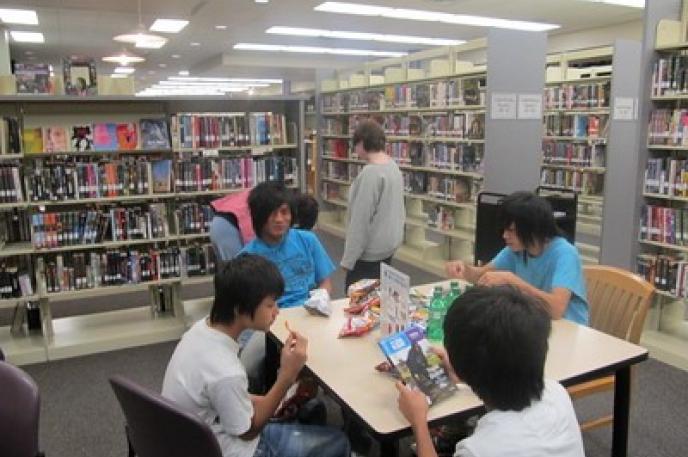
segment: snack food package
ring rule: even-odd
[[[320,315],[328,317],[331,315],[332,311],[330,300],[330,296],[327,290],[323,289],[315,289],[310,292],[310,297],[304,304],[304,308],[312,314]]]
[[[378,288],[380,283],[378,279],[362,279],[355,282],[350,285],[347,290],[347,296],[353,299],[353,298],[366,295],[377,288]]]
[[[370,312],[366,312],[361,315],[354,315],[347,318],[344,325],[339,333],[339,337],[361,336],[366,334],[378,324],[378,320],[376,316]]]

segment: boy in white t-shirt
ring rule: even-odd
[[[451,376],[468,384],[484,403],[488,412],[479,420],[473,434],[457,444],[454,457],[585,457],[580,430],[570,399],[566,391],[558,382],[544,379],[544,369],[551,326],[550,316],[544,304],[510,286],[472,288],[456,299],[447,314],[444,324],[444,345],[447,351],[438,350]],[[436,457],[427,424],[428,406],[424,395],[399,383],[399,408],[411,424],[417,441],[418,457]]]
[[[215,298],[209,317],[202,319],[186,332],[177,346],[168,365],[163,382],[162,394],[186,410],[199,415],[211,428],[218,440],[224,457],[348,457],[350,452],[348,441],[342,431],[331,428],[290,423],[273,423],[269,422],[290,387],[295,381],[307,358],[307,339],[296,332],[291,332],[281,352],[281,366],[275,383],[265,396],[249,395],[246,371],[238,358],[239,346],[236,339],[243,330],[250,329],[268,332],[279,311],[276,301],[284,291],[284,281],[277,267],[268,260],[257,255],[242,254],[222,266],[215,276]]]

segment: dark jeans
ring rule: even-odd
[[[380,264],[383,262],[387,264],[391,264],[392,257],[379,261],[368,261],[358,260],[355,264],[352,270],[348,270],[346,274],[345,285],[345,294],[348,289],[349,285],[361,279],[380,279]]]
[[[260,441],[253,457],[350,457],[350,446],[347,438],[342,431],[331,427],[304,425],[296,423],[269,423],[262,431]]]

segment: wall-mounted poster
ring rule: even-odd
[[[65,92],[66,95],[86,96],[97,95],[97,83],[96,64],[94,59],[71,59],[65,58],[63,61],[63,69]]]

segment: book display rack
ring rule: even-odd
[[[0,327],[0,345],[14,362],[27,363],[112,349],[179,337],[186,327],[180,288],[186,285],[211,282],[216,263],[208,235],[212,213],[210,200],[243,190],[267,180],[284,182],[289,187],[300,188],[302,177],[303,98],[293,97],[231,99],[222,101],[203,98],[88,97],[73,100],[62,97],[17,97],[0,98],[0,308],[13,315],[11,327]],[[60,302],[149,290],[150,307],[54,319],[50,308]]]

